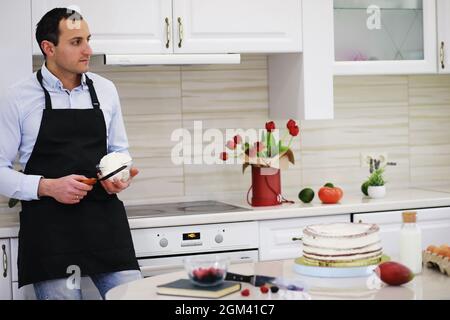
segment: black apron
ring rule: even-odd
[[[72,265],[79,266],[82,275],[88,275],[125,270],[139,269],[136,258],[124,205],[116,196],[108,194],[98,182],[78,204],[69,205],[60,203],[50,197],[43,197],[39,200],[22,201],[22,210],[20,214],[18,265],[18,273],[19,287],[41,281],[60,278],[66,278],[74,272],[67,268]],[[85,76],[94,109],[53,109],[49,93],[43,86],[41,70],[36,75],[45,95],[45,105],[38,135],[33,151],[27,163],[24,174],[41,175],[46,178],[58,178],[72,174],[77,174],[89,177],[97,177],[96,166],[107,152],[107,137],[105,120],[91,79]]]

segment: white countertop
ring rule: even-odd
[[[245,300],[314,299],[341,299],[372,300],[376,299],[389,300],[401,299],[405,300],[440,299],[450,299],[450,277],[435,270],[424,267],[421,274],[416,275],[412,281],[401,286],[388,286],[377,280],[376,276],[355,278],[316,278],[299,275],[293,271],[293,260],[281,260],[277,261],[242,264],[234,264],[229,267],[230,272],[250,275],[257,274],[281,277],[295,281],[299,280],[306,284],[308,289],[305,293],[287,290],[281,290],[275,294],[271,293],[263,294],[258,288],[246,283],[242,283],[242,289],[248,288],[250,292],[250,297],[244,297],[238,292],[223,297],[224,300],[233,299]],[[106,298],[110,300],[153,300],[158,299],[169,300],[188,299],[185,297],[169,296],[156,294],[156,286],[165,283],[187,277],[186,271],[180,271],[147,278],[122,285],[112,289],[107,293]]]
[[[382,199],[371,199],[360,194],[345,194],[340,203],[328,205],[321,204],[317,196],[308,204],[301,203],[298,199],[295,204],[284,204],[279,206],[263,207],[251,207],[245,201],[244,195],[238,199],[234,198],[207,199],[211,200],[218,200],[246,208],[251,209],[250,211],[189,215],[128,219],[131,229],[143,228],[218,223],[275,219],[332,215],[367,212],[425,208],[433,207],[450,206],[450,193],[444,191],[450,190],[438,187],[425,189],[413,188],[406,189],[388,190],[387,196]],[[0,212],[0,238],[17,237],[19,228],[19,214],[11,208]],[[445,190],[441,192],[437,190]]]
[[[248,221],[318,216],[383,211],[425,208],[433,207],[450,206],[450,193],[434,191],[422,189],[411,188],[407,189],[390,190],[385,198],[381,199],[371,199],[361,194],[345,194],[342,200],[337,204],[322,204],[317,195],[311,203],[305,204],[298,200],[293,204],[284,204],[279,206],[261,207],[252,207],[247,204],[244,197],[237,199],[231,199],[223,198],[217,200],[242,207],[252,210],[248,211],[192,215],[174,216],[150,218],[129,219],[131,229],[141,228],[216,223],[243,221]]]
[[[0,238],[18,237],[19,227],[19,213],[17,212],[2,212],[4,213],[0,213]]]

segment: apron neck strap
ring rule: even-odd
[[[90,94],[91,99],[92,103],[94,109],[99,109],[100,105],[95,89],[93,85],[93,81],[85,74],[86,80]]]
[[[37,72],[37,77],[38,81],[42,88],[44,92],[45,96],[45,109],[52,109],[52,105],[51,100],[49,93],[45,88],[43,85],[43,79],[42,74],[40,68]]]
[[[86,81],[89,90],[92,103],[94,109],[99,109],[100,105],[95,89],[93,85],[93,81],[85,75],[86,79]],[[45,95],[45,108],[48,109],[52,109],[52,105],[50,95],[46,88],[43,85],[43,79],[42,74],[40,68],[37,72],[37,79],[43,90]]]

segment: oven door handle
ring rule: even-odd
[[[148,266],[140,266],[141,273],[145,276],[145,275],[149,274],[151,275],[165,273],[175,271],[179,271],[183,270],[183,265],[175,264],[170,264],[166,265]]]
[[[185,257],[184,255],[174,256],[162,258],[152,257],[154,258],[137,258],[141,271],[144,277],[171,272],[178,271],[182,271],[184,268],[184,263],[183,261]],[[230,258],[230,263],[247,263],[251,262],[258,261],[258,250],[256,249],[247,251],[233,252],[221,252],[220,254]],[[213,255],[218,253],[205,253],[198,256],[207,256],[211,254]]]

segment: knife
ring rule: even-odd
[[[105,176],[99,179],[98,180],[98,181],[102,181],[107,179],[111,177],[120,172],[128,167],[127,165],[124,165],[108,174]]]
[[[258,287],[266,284],[271,283],[276,279],[276,277],[260,275],[245,275],[228,272],[226,274],[225,280],[244,282],[249,283],[253,285]]]

